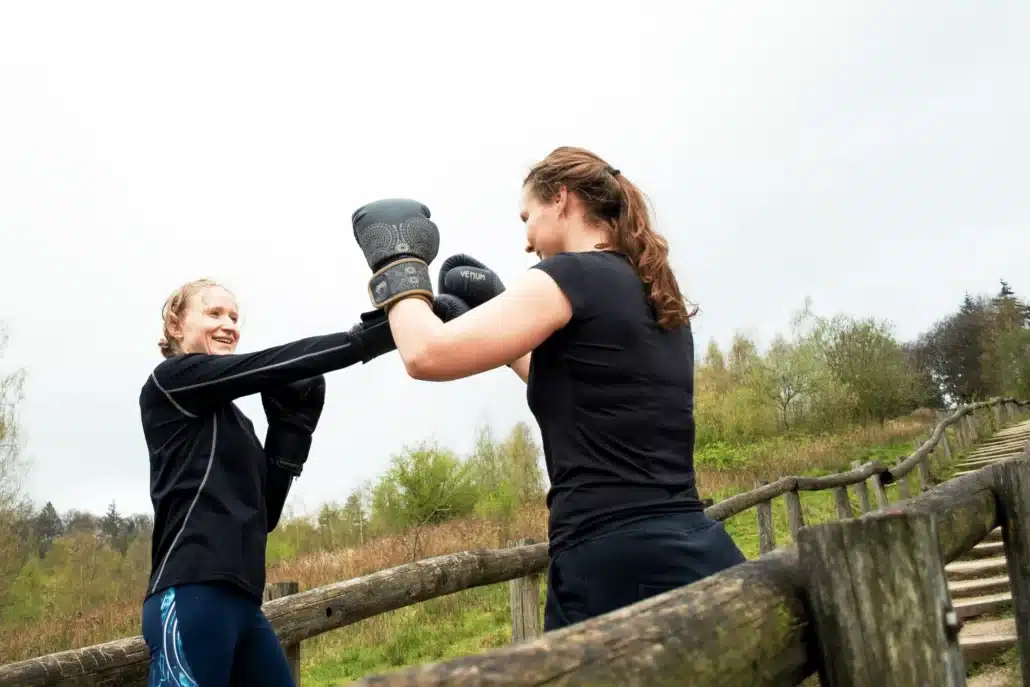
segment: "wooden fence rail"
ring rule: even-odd
[[[806,583],[801,571],[817,569],[801,564],[797,549],[776,549],[770,501],[785,496],[792,537],[800,543],[807,532],[827,532],[828,525],[805,528],[799,492],[835,489],[840,519],[853,517],[847,488],[854,485],[862,513],[872,513],[866,485],[871,482],[879,510],[889,505],[885,487],[897,483],[918,467],[922,490],[930,488],[928,460],[938,447],[950,458],[949,427],[957,450],[963,450],[985,432],[1026,416],[1030,402],[998,398],[961,407],[940,419],[927,439],[891,469],[877,460],[825,477],[784,477],[706,508],[707,515],[720,521],[756,507],[761,556],[724,573],[567,630],[539,637],[539,576],[548,566],[547,544],[525,544],[502,549],[468,551],[432,558],[302,592],[286,594],[281,586],[270,585],[263,607],[298,674],[301,641],[384,612],[475,587],[510,582],[514,646],[449,663],[366,680],[366,684],[482,684],[502,680],[509,684],[611,684],[608,670],[624,679],[619,684],[660,681],[657,675],[689,675],[699,684],[792,684],[815,669],[808,629],[809,617],[801,601]],[[150,656],[141,637],[137,636],[0,666],[0,687],[107,685],[144,685]],[[941,557],[949,561],[968,550],[993,527],[996,465],[922,493],[903,505],[903,513],[930,513],[932,521],[911,527],[936,529]],[[1026,590],[1012,583],[1017,606],[1027,607]],[[498,660],[518,660],[518,670],[502,670]],[[880,530],[869,529],[870,537],[882,541]],[[871,523],[875,518],[864,516],[853,522]],[[1028,559],[1015,569],[1030,571]],[[977,411],[993,408],[990,418]]]

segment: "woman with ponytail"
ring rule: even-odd
[[[472,310],[444,324],[423,300],[414,296],[391,304],[388,313],[393,337],[410,377],[440,381],[464,377],[507,364],[527,383],[527,401],[540,426],[551,487],[548,494],[550,563],[544,630],[566,626],[696,581],[746,560],[720,523],[706,517],[696,488],[693,458],[695,429],[693,410],[694,363],[691,315],[669,263],[667,242],[653,227],[642,192],[619,170],[588,150],[561,146],[534,166],[523,182],[521,218],[526,227],[527,250],[542,259],[508,290],[488,268],[465,255],[454,256],[443,263],[438,284],[441,292],[464,300]]]

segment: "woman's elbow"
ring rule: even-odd
[[[422,381],[438,381],[439,377],[439,371],[438,356],[434,355],[433,347],[427,343],[408,353],[408,355],[402,356],[406,372],[411,378]]]

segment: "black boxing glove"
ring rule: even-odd
[[[383,199],[360,207],[351,215],[354,237],[361,248],[373,274],[367,285],[370,298],[375,309],[385,309],[402,298],[417,296],[432,304],[434,296],[428,266],[437,255],[439,247],[439,231],[430,218],[430,211],[424,204],[408,199]]]
[[[496,273],[474,258],[464,254],[457,254],[446,259],[441,266],[438,278],[438,289],[440,293],[456,296],[465,302],[469,308],[475,308],[503,292],[505,288],[503,283]]]
[[[382,310],[374,310],[361,313],[359,322],[348,331],[360,344],[360,358],[363,364],[384,354],[396,350],[396,344],[393,338],[387,314]],[[433,311],[443,322],[447,322],[465,313],[471,308],[457,296],[442,294],[434,299]]]
[[[262,403],[268,422],[265,445],[265,453],[270,462],[295,477],[300,476],[308,456],[314,432],[324,405],[326,385],[324,376],[320,375],[262,391],[261,395]]]
[[[360,345],[360,358],[363,364],[384,354],[396,350],[396,346],[385,311],[378,309],[361,313],[359,323],[355,324],[348,332]]]
[[[440,294],[435,300],[433,309],[435,314],[444,322],[448,322],[460,316],[469,311],[470,307],[459,297],[449,294]]]

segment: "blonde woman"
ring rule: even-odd
[[[151,578],[142,610],[143,635],[151,653],[149,686],[221,687],[226,685],[293,686],[290,670],[270,623],[261,611],[267,534],[276,526],[293,479],[301,476],[325,399],[325,373],[368,361],[396,348],[386,317],[377,312],[362,314],[361,321],[348,331],[309,337],[250,353],[236,353],[240,332],[237,299],[224,287],[206,278],[183,285],[167,299],[162,312],[165,331],[159,347],[165,359],[148,376],[139,397],[143,431],[149,452],[154,525]],[[236,399],[259,392],[269,425],[263,444],[250,421],[234,403]],[[434,301],[434,311],[447,320],[457,315],[464,307],[456,298],[442,297]]]

